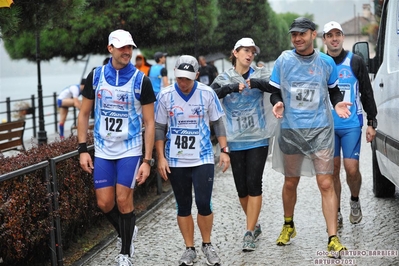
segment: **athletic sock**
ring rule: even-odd
[[[118,237],[120,237],[119,222],[119,216],[120,214],[117,205],[115,204],[113,209],[107,213],[104,213],[104,214],[108,221],[112,224],[116,231],[118,235]]]
[[[340,208],[338,208],[338,214],[340,212]]]
[[[59,127],[60,133],[59,131],[60,137],[64,137],[64,124],[61,124],[60,122]]]
[[[289,217],[284,217],[284,224],[286,225],[290,225],[291,229],[292,228],[294,227],[293,216]]]
[[[120,232],[122,241],[122,245],[121,254],[129,255],[130,257],[130,249],[132,238],[134,232],[136,217],[134,211],[132,211],[132,212],[124,214],[120,214],[119,223]]]
[[[356,203],[359,199],[359,197],[357,197],[351,196],[351,200],[354,201],[356,201]]]
[[[204,247],[212,244],[210,243],[212,242],[207,243],[202,242],[202,246]]]

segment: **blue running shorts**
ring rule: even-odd
[[[342,148],[343,159],[354,159],[359,160],[360,155],[361,141],[361,136],[362,134],[361,127],[355,127],[357,128],[339,129],[335,130],[335,144],[334,157],[339,157],[341,153]]]
[[[141,156],[135,156],[133,157],[129,157],[113,160],[104,159],[95,157],[94,162],[94,173],[93,171],[94,185],[95,189],[107,187],[114,186],[118,184],[134,189],[136,181],[136,177],[140,164],[140,160]]]

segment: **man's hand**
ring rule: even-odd
[[[375,138],[376,132],[376,131],[372,126],[368,126],[366,130],[366,139],[367,143],[371,142]]]
[[[351,106],[352,104],[351,102],[347,102],[341,101],[336,104],[334,108],[338,116],[342,118],[347,118],[351,115],[351,111],[350,113],[348,106]]]
[[[84,152],[80,154],[80,165],[84,171],[90,174],[92,174],[94,168],[92,159],[89,153],[85,152]]]
[[[137,185],[141,185],[145,183],[146,180],[150,174],[151,170],[151,166],[150,165],[146,163],[142,163],[138,171],[136,178]]]

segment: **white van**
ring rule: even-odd
[[[396,186],[399,186],[399,0],[385,0],[382,11],[377,43],[376,48],[376,56],[370,60],[368,43],[362,42],[356,43],[353,47],[353,52],[363,57],[368,65],[369,73],[374,75],[372,82],[373,90],[378,112],[377,118],[378,122],[377,133],[376,137],[372,143],[373,183],[373,190],[376,197],[390,197],[394,195]]]

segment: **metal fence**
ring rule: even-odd
[[[51,264],[53,266],[63,266],[63,253],[61,231],[60,215],[52,215],[59,211],[58,194],[59,196],[57,174],[56,167],[56,163],[64,161],[73,157],[78,156],[77,150],[54,158],[49,159],[49,161],[44,161],[37,164],[4,174],[0,176],[0,183],[10,179],[17,178],[36,171],[43,169],[44,178],[47,184],[47,191],[48,195],[51,195],[48,213],[51,225],[51,229],[49,235],[50,248],[49,248]],[[91,152],[94,148],[93,144],[87,148]]]
[[[30,98],[14,99],[7,97],[5,101],[0,101],[0,110],[5,110],[0,112],[0,117],[6,117],[6,120],[1,122],[9,122],[20,119],[25,119],[26,123],[25,130],[25,136],[28,135],[29,136],[31,131],[33,137],[37,139],[37,134],[39,122],[38,98],[32,94]],[[57,99],[58,95],[54,91],[53,95],[43,96],[43,110],[45,123],[45,127],[52,126],[55,128],[50,130],[51,133],[58,132],[58,110]],[[66,121],[73,125],[71,126],[76,125],[77,117],[77,111],[75,107],[71,107],[70,110],[72,110],[72,116],[68,114]],[[22,102],[25,106],[21,105]]]

